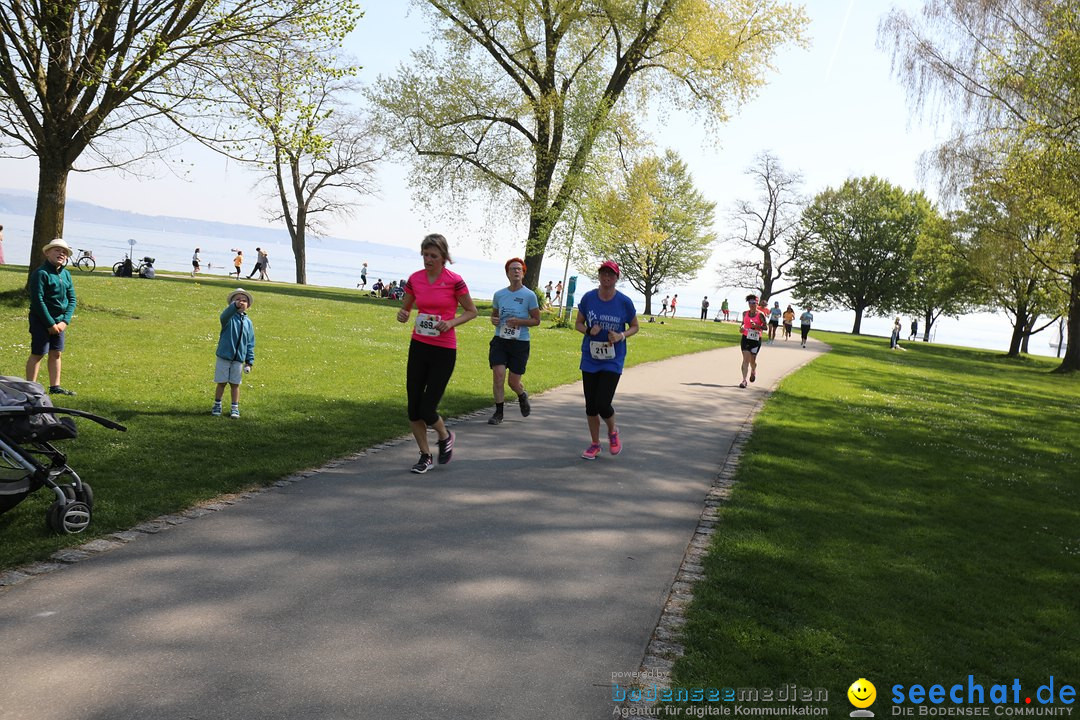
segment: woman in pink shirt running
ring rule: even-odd
[[[397,314],[397,321],[407,323],[415,304],[417,313],[408,354],[407,380],[408,413],[411,429],[420,451],[420,459],[410,470],[414,473],[426,473],[434,464],[428,440],[428,427],[434,428],[438,437],[438,464],[451,462],[455,434],[447,430],[437,408],[451,376],[456,362],[456,335],[453,328],[475,318],[477,311],[464,280],[444,266],[451,261],[446,238],[436,233],[425,237],[420,246],[425,268],[412,274],[405,285],[402,307]],[[463,311],[455,317],[459,305]]]

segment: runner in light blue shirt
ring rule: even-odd
[[[495,412],[487,423],[494,425],[502,424],[504,417],[504,386],[508,380],[510,387],[518,396],[519,408],[523,417],[527,417],[531,412],[528,394],[522,384],[522,377],[525,373],[530,350],[529,328],[540,324],[540,313],[537,295],[530,289],[522,285],[526,266],[521,258],[511,258],[504,266],[510,285],[494,294],[491,321],[495,328],[495,334],[490,342],[489,353],[489,365],[493,372],[493,391],[496,407]]]

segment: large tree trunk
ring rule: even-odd
[[[306,243],[305,245],[306,217],[300,216],[297,221],[295,230],[292,234],[292,245],[295,261],[295,273],[296,283],[300,285],[306,285]]]
[[[1038,315],[1031,315],[1025,326],[1020,350],[1022,354],[1029,354],[1029,345],[1033,330],[1038,318]]]
[[[1013,330],[1007,357],[1019,357],[1024,336],[1024,330],[1027,325],[1028,319],[1028,315],[1026,305],[1017,308]]]
[[[929,342],[931,335],[931,329],[934,319],[932,311],[928,310],[925,314],[923,319],[924,323],[923,338],[924,342]]]
[[[551,227],[544,216],[540,215],[534,210],[530,215],[529,228],[524,259],[527,269],[523,279],[523,284],[534,290],[539,289],[542,264],[550,235]],[[563,301],[565,301],[566,294],[564,289]]]
[[[28,263],[27,288],[29,281],[29,274],[43,261],[42,248],[54,239],[63,237],[66,196],[66,188],[70,167],[61,159],[44,152],[39,158],[39,179],[32,242]]]
[[[1070,297],[1068,315],[1068,339],[1062,362],[1053,372],[1062,373],[1080,371],[1080,344],[1077,337],[1080,326],[1080,241],[1074,249],[1072,266],[1073,273],[1070,279]]]
[[[859,335],[861,330],[861,324],[865,307],[858,307],[854,310],[856,314],[852,331],[852,334]]]

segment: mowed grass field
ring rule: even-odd
[[[68,333],[62,384],[79,394],[56,403],[118,420],[129,428],[124,434],[81,420],[77,439],[60,443],[72,466],[95,490],[95,513],[91,529],[78,536],[58,537],[45,528],[44,515],[53,498],[41,490],[0,518],[0,569],[44,558],[59,548],[83,542],[223,494],[262,485],[409,432],[405,408],[405,367],[411,326],[395,322],[398,303],[343,289],[241,281],[255,296],[250,314],[256,331],[256,363],[242,385],[240,421],[211,417],[214,357],[220,327],[218,318],[236,281],[161,274],[153,280],[113,277],[100,270],[90,275],[74,270],[78,309]],[[490,305],[479,302],[481,317],[458,329],[459,349],[455,373],[440,409],[448,418],[492,405],[491,374],[487,361]],[[684,319],[645,325],[630,345],[630,365],[736,343],[737,333],[733,326]],[[525,386],[533,393],[579,379],[580,335],[572,329],[555,329],[547,318],[535,332]],[[25,267],[0,265],[0,374],[22,376],[29,351],[26,300],[20,290],[25,281]],[[39,380],[48,380],[44,361]]]
[[[1057,685],[1080,682],[1080,377],[1049,374],[1058,363],[1049,358],[1010,360],[989,352],[905,342],[908,352],[890,351],[884,339],[816,332],[833,350],[785,381],[757,418],[738,471],[733,498],[724,509],[686,627],[687,653],[675,666],[676,681],[687,687],[779,687],[787,683],[828,689],[832,715],[851,711],[845,692],[856,679],[867,678],[877,686],[877,717],[890,713],[892,685],[967,683],[968,674],[985,687],[1019,679],[1028,696],[1053,676]]]

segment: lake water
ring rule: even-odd
[[[65,236],[71,247],[92,249],[100,272],[106,272],[130,250],[135,258],[154,256],[157,269],[190,272],[193,249],[199,246],[205,274],[225,276],[232,270],[233,248],[239,246],[236,239],[173,232],[164,227],[159,231],[72,221],[66,221]],[[331,238],[311,238],[307,246],[307,277],[309,284],[355,288],[362,263],[368,262],[368,286],[380,278],[385,282],[406,278],[421,266],[418,250]],[[1005,314],[975,313],[957,319],[941,318],[934,325],[934,342],[1003,351],[1007,350],[1012,329]],[[489,298],[506,283],[502,261],[456,255],[453,270],[463,276],[475,298]],[[714,317],[725,294],[734,311],[742,311],[744,291],[729,289],[720,291],[699,279],[679,288],[679,317],[699,317],[702,296],[710,297],[710,317]],[[281,283],[295,280],[294,256],[285,231],[266,230],[258,245],[270,254],[270,278]],[[22,214],[3,217],[5,257],[9,263],[22,264],[27,262],[34,218]],[[815,328],[850,333],[855,317],[851,311],[815,312]],[[1049,343],[1058,341],[1056,325],[1035,336],[1030,343],[1033,354],[1055,356],[1056,350]],[[891,318],[863,317],[862,334],[888,337],[892,326]],[[563,263],[553,256],[545,265],[543,278],[557,281],[562,277]],[[253,241],[245,240],[242,247],[246,260],[242,272],[242,280],[250,273],[256,255]],[[632,298],[640,312],[644,307],[643,297],[623,282],[618,288]],[[581,275],[577,296],[596,284]],[[910,318],[903,317],[904,337],[909,333]],[[654,299],[654,312],[658,312],[662,295]],[[787,306],[787,298],[780,296],[781,307]]]

